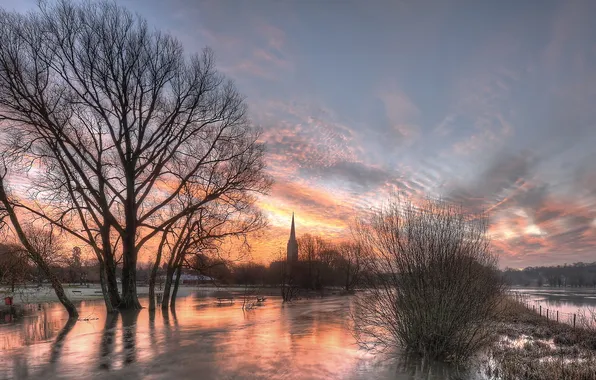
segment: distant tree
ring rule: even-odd
[[[364,256],[364,251],[360,245],[356,242],[344,242],[338,246],[338,252],[339,254],[336,266],[341,276],[343,288],[347,291],[351,291],[360,282],[366,259]]]
[[[539,284],[546,282],[550,286],[555,287],[568,286],[579,287],[594,286],[596,283],[596,263],[586,263],[581,262],[568,265],[529,267],[522,270],[516,270],[508,268],[503,272],[504,276],[508,284],[515,285],[528,285],[531,283]]]
[[[80,247],[76,246],[72,248],[72,254],[70,258],[67,263],[68,267],[68,272],[69,282],[72,283],[78,282],[82,285],[83,281],[82,276],[83,276],[81,255],[81,251]]]
[[[0,285],[8,286],[13,294],[17,285],[26,283],[30,279],[31,273],[31,269],[29,265],[27,255],[23,248],[13,244],[6,245],[4,244],[0,244]]]
[[[298,279],[301,283],[302,287],[313,290],[321,288],[321,256],[329,247],[329,243],[322,238],[322,237],[309,234],[304,234],[298,239],[299,255],[299,261],[300,275]]]
[[[265,279],[267,268],[263,265],[258,264],[251,262],[238,264],[234,269],[234,276],[235,280],[234,283],[244,285],[264,285]]]

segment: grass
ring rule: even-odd
[[[574,328],[568,325],[549,320],[528,309],[516,301],[508,298],[503,304],[503,311],[497,323],[497,330],[502,337],[499,341],[492,345],[487,356],[483,361],[483,369],[488,378],[504,380],[557,380],[561,379],[574,380],[591,380],[596,379],[596,332],[581,328]]]

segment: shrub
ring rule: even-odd
[[[357,222],[352,230],[365,252],[366,261],[363,279],[367,290],[356,297],[352,316],[357,340],[365,349],[382,350],[403,347],[408,352],[439,360],[461,362],[491,341],[495,335],[490,325],[495,320],[504,291],[503,282],[496,269],[496,257],[490,252],[490,242],[486,234],[488,222],[486,215],[465,213],[462,208],[441,202],[427,200],[421,207],[395,197],[386,206]]]

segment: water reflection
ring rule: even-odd
[[[110,369],[112,361],[112,354],[114,350],[114,345],[116,332],[116,328],[119,317],[119,313],[111,313],[106,316],[101,341],[100,352],[99,367],[102,369]]]
[[[538,288],[514,288],[511,290],[525,295],[529,301],[533,302],[537,305],[542,305],[552,310],[558,310],[564,313],[576,313],[580,310],[596,309],[596,288],[555,288],[542,287]]]
[[[92,315],[97,319],[75,323],[68,322],[59,304],[45,304],[36,315],[13,324],[0,326],[0,332],[3,336],[3,353],[0,357],[0,378],[65,378],[69,379],[126,377],[131,378],[143,378],[148,376],[159,379],[200,377],[208,379],[229,378],[273,379],[438,379],[453,378],[453,369],[415,360],[382,360],[358,349],[349,328],[348,317],[350,298],[333,298],[304,301],[283,305],[279,299],[269,298],[265,305],[245,312],[239,304],[218,307],[213,298],[190,296],[179,300],[176,310],[139,311],[100,315],[101,302],[86,302],[79,306],[82,315]]]
[[[137,320],[141,310],[136,310],[134,311],[130,311],[122,312],[122,338],[124,350],[125,364],[130,364],[136,360],[136,330]]]

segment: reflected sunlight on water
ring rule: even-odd
[[[350,306],[350,297],[339,297],[302,301],[291,304],[282,304],[280,298],[270,297],[262,307],[243,312],[240,304],[218,306],[213,298],[192,295],[178,300],[176,313],[145,310],[108,315],[103,312],[102,301],[82,301],[79,306],[81,318],[88,319],[66,327],[67,317],[59,304],[42,304],[36,312],[14,323],[0,325],[1,338],[0,379],[49,378],[73,379],[104,378],[162,379],[182,378],[301,379],[445,379],[450,370],[426,366],[421,363],[400,364],[393,360],[381,360],[358,349],[350,332],[348,315]]]
[[[582,311],[587,311],[591,309],[596,310],[596,288],[559,288],[539,287],[530,288],[514,287],[511,291],[523,294],[530,302],[547,307],[552,310],[558,310],[564,313],[577,313]]]

